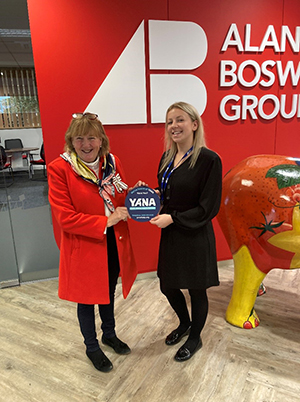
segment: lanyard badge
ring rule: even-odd
[[[166,191],[167,184],[171,175],[178,165],[192,152],[193,148],[193,145],[185,154],[180,160],[173,168],[168,174],[168,172],[175,158],[175,157],[173,158],[167,167],[163,175],[161,182],[161,203],[163,203],[164,199],[165,189]]]

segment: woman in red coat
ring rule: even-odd
[[[94,305],[98,304],[99,311],[102,322],[101,328],[103,332],[102,342],[114,349],[117,354],[130,354],[130,348],[116,336],[114,314],[114,297],[118,276],[122,277],[123,296],[126,298],[136,277],[137,271],[131,245],[127,222],[128,214],[125,202],[128,187],[125,183],[124,173],[119,159],[109,152],[109,140],[97,115],[90,113],[75,114],[65,135],[66,152],[49,164],[48,168],[49,188],[49,199],[54,216],[61,230],[60,251],[59,284],[58,294],[60,298],[78,303],[78,318],[86,349],[86,353],[96,368],[103,372],[109,372],[114,366],[99,347],[96,331]]]

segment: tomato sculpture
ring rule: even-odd
[[[248,158],[239,163],[226,174],[223,180],[223,192],[221,206],[218,218],[221,228],[229,245],[234,260],[234,281],[231,299],[226,312],[226,320],[233,325],[243,328],[256,328],[259,324],[259,318],[254,309],[255,300],[261,283],[268,272],[274,268],[291,269],[300,267],[300,159],[276,155],[256,155]]]

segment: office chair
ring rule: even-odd
[[[30,163],[31,177],[33,176],[34,172],[33,165],[43,165],[43,174],[45,178],[46,176],[46,164],[44,148],[44,144],[41,145],[40,154],[40,159],[36,160],[33,159],[33,155],[35,154],[29,154],[30,158]]]
[[[11,155],[7,156],[7,155],[4,148],[0,144],[0,171],[3,171],[7,169],[9,170],[11,180],[7,181],[5,176],[4,173],[0,177],[3,177],[3,183],[0,182],[0,187],[7,187],[11,185],[12,185],[14,180],[12,167],[11,162]]]
[[[21,139],[17,138],[12,138],[14,139],[7,139],[4,141],[5,147],[6,150],[22,148],[24,148],[23,144]],[[26,154],[22,154],[22,159],[26,159],[26,160],[28,164],[27,156]]]

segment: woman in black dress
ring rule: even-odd
[[[170,106],[167,110],[165,128],[166,151],[161,158],[158,174],[158,179],[162,208],[159,215],[153,218],[150,222],[162,229],[159,253],[158,269],[161,291],[166,297],[179,318],[179,326],[168,335],[165,341],[167,345],[177,344],[184,336],[188,335],[186,342],[180,347],[175,356],[175,360],[180,361],[189,360],[202,345],[200,334],[206,321],[208,310],[207,288],[219,285],[214,231],[211,220],[215,217],[218,212],[220,204],[222,187],[222,166],[220,158],[217,154],[206,147],[202,122],[198,112],[193,106],[183,102],[179,102]],[[184,294],[180,289],[188,289],[191,300],[191,318],[188,310]]]

